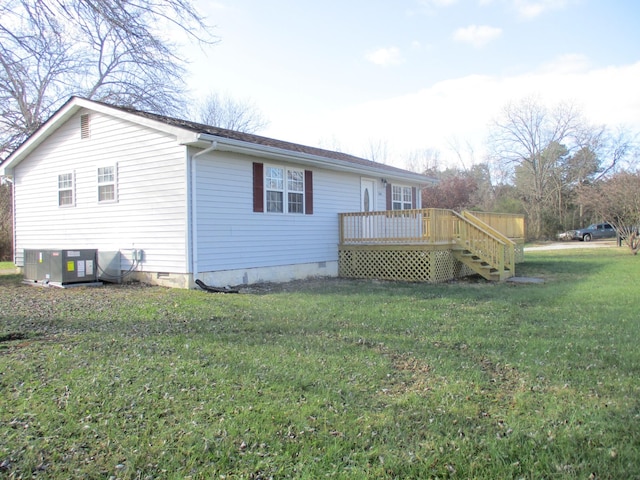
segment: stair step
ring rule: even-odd
[[[456,257],[486,279],[492,281],[501,281],[514,275],[508,268],[501,272],[499,269],[487,262],[467,248],[462,247],[455,250]]]

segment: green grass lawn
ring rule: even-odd
[[[235,296],[140,286],[62,289],[22,286],[18,275],[0,275],[0,477],[61,479],[358,478],[611,479],[640,478],[640,325],[637,295],[640,260],[621,248],[528,253],[517,274],[545,278],[545,284],[514,285],[472,280],[439,285],[337,280],[304,282]]]

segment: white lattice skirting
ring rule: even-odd
[[[347,278],[369,278],[406,281],[438,283],[475,274],[472,270],[454,258],[450,249],[431,246],[358,245],[348,246],[339,247],[339,276]]]

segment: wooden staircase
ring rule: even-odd
[[[455,258],[489,281],[503,281],[515,275],[515,243],[510,239],[480,220],[467,210],[460,214],[454,213],[457,219],[456,235],[455,240],[456,245],[452,251]]]
[[[513,276],[512,272],[507,269],[500,270],[495,266],[488,263],[480,257],[471,252],[472,251],[454,247],[453,254],[455,258],[489,281],[502,281]]]

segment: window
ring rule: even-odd
[[[67,173],[58,175],[58,202],[59,206],[74,206],[74,177],[73,173]]]
[[[288,202],[288,209],[289,213],[297,213],[304,214],[304,171],[296,170],[287,170],[287,180]]]
[[[392,190],[392,210],[404,210],[413,208],[413,201],[412,188],[410,187],[393,185]]]
[[[266,211],[274,213],[293,213],[304,214],[305,204],[305,174],[304,170],[287,169],[280,167],[266,166],[264,169],[266,200]]]
[[[284,195],[284,171],[282,168],[266,167],[265,172],[265,184],[266,196],[267,212],[283,212],[284,205],[283,201]]]
[[[313,172],[309,170],[289,169],[276,166],[266,166],[261,163],[253,162],[253,212],[293,213],[309,215],[313,215]]]
[[[98,202],[112,202],[116,200],[116,166],[108,166],[106,167],[100,167],[97,169],[98,191]]]

